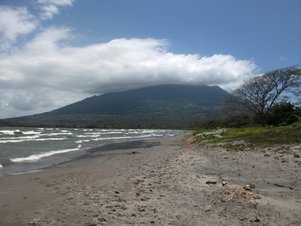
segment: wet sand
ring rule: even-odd
[[[195,144],[190,134],[182,136],[158,139],[140,143],[117,146],[100,151],[95,149],[87,156],[55,167],[44,171],[28,174],[0,177],[0,225],[151,225],[301,225],[301,182],[300,178],[301,172],[299,161],[289,155],[285,161],[274,158],[272,150],[269,157],[264,157],[267,151],[259,150],[244,152],[230,152],[222,148]]]

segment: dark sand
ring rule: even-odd
[[[192,144],[191,134],[182,136],[170,138],[162,138],[151,141],[125,144],[107,147],[107,150],[91,150],[90,155],[55,167],[45,171],[28,174],[0,177],[0,225],[156,225],[301,225],[301,169],[299,160],[288,154],[283,161],[275,157],[272,149],[269,157],[264,157],[265,150],[257,150],[244,152],[228,152],[221,148]],[[256,187],[249,192],[242,187],[249,184],[253,188],[253,183]],[[295,146],[294,152],[300,152],[300,146]],[[222,186],[223,181],[228,184]]]

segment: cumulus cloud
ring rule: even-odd
[[[60,7],[68,6],[72,6],[75,0],[37,0],[36,3],[38,8],[38,12],[39,16],[33,14],[28,11],[27,7],[18,7],[0,6],[0,51],[8,51],[16,42],[19,37],[25,36],[31,33],[38,28],[42,20],[52,19],[54,15],[58,14]]]
[[[30,12],[24,7],[14,7],[0,6],[0,48],[3,50],[8,47],[16,41],[18,37],[31,33],[37,27],[38,23],[38,22]]]
[[[0,112],[5,112],[0,117],[6,117],[14,115],[35,113],[50,110],[73,102],[92,95],[107,92],[123,90],[158,84],[198,84],[219,85],[224,88],[230,88],[238,84],[247,76],[252,73],[256,66],[252,62],[238,59],[230,55],[221,55],[205,56],[186,54],[175,54],[168,50],[168,42],[164,40],[152,39],[116,39],[106,43],[99,43],[78,47],[65,44],[72,36],[69,29],[52,27],[39,34],[25,46],[12,54],[0,57],[0,93],[1,97],[0,106]]]
[[[53,16],[59,13],[59,7],[68,6],[72,6],[74,2],[74,0],[37,0],[37,2],[41,11],[40,14],[41,18],[44,19],[49,19],[53,18]]]

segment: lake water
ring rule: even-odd
[[[43,169],[52,165],[67,161],[85,154],[89,149],[112,143],[116,143],[128,141],[152,139],[167,136],[174,136],[180,134],[182,131],[168,130],[157,130],[135,129],[88,129],[66,128],[34,128],[0,127],[0,175],[9,174],[14,174]]]

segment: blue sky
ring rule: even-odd
[[[3,93],[0,102],[1,117],[29,114],[53,109],[94,94],[165,83],[181,83],[219,85],[228,90],[235,88],[245,78],[277,68],[301,64],[301,0],[295,0],[148,0],[26,0],[22,1],[10,0],[0,0],[0,65],[6,69],[0,70],[0,87]],[[86,60],[86,65],[78,66]],[[57,95],[65,97],[58,100]]]

